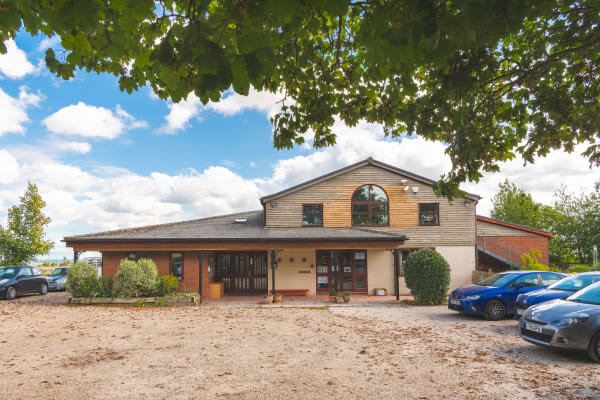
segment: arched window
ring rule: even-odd
[[[369,184],[359,187],[354,193],[352,197],[352,225],[381,226],[385,226],[389,225],[389,205],[387,196],[384,190],[377,186]]]

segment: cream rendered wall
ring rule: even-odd
[[[387,289],[389,295],[393,295],[395,290],[394,285],[394,268],[393,264],[394,260],[392,253],[386,250],[367,250],[367,283],[369,295],[373,295],[373,288],[383,288]]]
[[[467,285],[472,283],[472,272],[475,268],[476,264],[475,259],[475,248],[472,246],[452,246],[450,247],[436,247],[436,250],[447,260],[451,267],[451,272],[450,291],[451,291],[461,286]]]
[[[300,250],[284,250],[277,255],[277,259],[281,259],[275,272],[275,289],[309,289],[308,295],[316,295],[316,251],[313,249],[302,249]],[[269,260],[268,271],[268,285],[270,291],[272,287],[272,275],[271,266]],[[301,260],[306,259],[306,261]]]

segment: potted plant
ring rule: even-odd
[[[345,291],[344,290],[343,295],[344,302],[348,303],[350,301],[350,297],[352,293],[349,291]]]
[[[337,295],[336,289],[332,287],[329,291],[329,302],[332,303],[336,303],[336,293]]]
[[[275,303],[279,303],[281,302],[282,296],[280,293],[274,293],[273,296],[273,302]]]
[[[344,301],[343,293],[337,293],[336,299],[336,303],[343,303]]]
[[[273,302],[273,295],[269,293],[266,293],[264,296],[263,303],[265,304],[269,304]]]

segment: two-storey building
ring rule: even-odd
[[[121,259],[146,257],[155,260],[160,275],[172,273],[180,280],[180,288],[199,292],[208,297],[210,284],[222,283],[226,294],[265,293],[271,289],[307,290],[309,294],[327,294],[330,288],[357,293],[372,293],[375,288],[387,289],[388,293],[408,294],[402,275],[404,261],[410,252],[422,248],[433,248],[444,256],[451,266],[451,289],[470,283],[477,255],[476,205],[480,197],[471,193],[452,201],[436,195],[431,187],[435,181],[369,158],[365,160],[271,195],[261,198],[262,210],[181,222],[67,237],[63,241],[75,251],[75,258],[83,251],[100,251],[102,255],[103,276],[115,275]]]

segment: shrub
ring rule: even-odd
[[[76,262],[68,270],[66,282],[66,290],[74,297],[87,297],[90,293],[91,288],[96,286],[92,282],[92,280],[97,281],[96,277],[97,273],[96,268],[85,262]]]
[[[592,266],[592,270],[595,271],[600,271],[600,262],[597,263]]]
[[[329,291],[329,295],[332,296],[336,296],[337,292],[335,288],[333,287],[331,287]]]
[[[168,296],[173,294],[177,289],[179,285],[179,281],[175,276],[171,274],[172,275],[167,275],[159,276],[157,282],[157,288],[159,296]]]
[[[536,248],[532,249],[526,254],[521,255],[522,264],[521,270],[547,271],[551,270],[549,267],[543,264],[539,263],[539,260],[542,256],[540,250]]]
[[[158,273],[155,263],[150,259],[141,258],[137,262],[126,259],[122,260],[116,275],[118,280],[116,290],[117,294],[121,297],[139,297],[152,295],[156,290],[156,285]]]
[[[567,272],[572,274],[576,273],[587,272],[592,270],[593,269],[589,266],[585,265],[573,265],[567,269]]]
[[[450,282],[450,267],[447,261],[436,251],[429,249],[421,249],[410,254],[407,258],[404,272],[406,285],[411,291],[416,303],[423,304],[439,305],[445,302]]]

